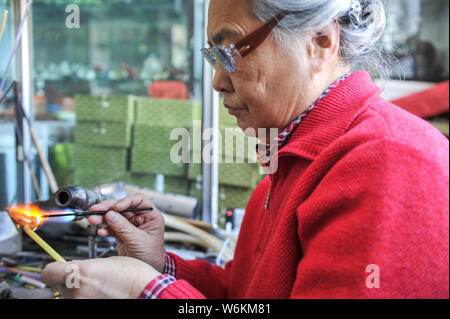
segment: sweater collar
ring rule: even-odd
[[[365,71],[357,71],[349,76],[346,80],[342,82],[320,101],[316,108],[309,114],[295,130],[286,146],[279,151],[279,155],[288,154],[304,157],[312,160],[325,148],[345,133],[353,122],[360,114],[369,100],[380,97],[381,89],[375,86],[369,74]]]

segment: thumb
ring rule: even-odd
[[[123,242],[128,242],[132,239],[141,231],[131,223],[122,215],[116,212],[111,211],[106,214],[105,219],[108,225]]]

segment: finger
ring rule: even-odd
[[[122,241],[118,235],[108,226],[105,227],[100,229],[99,229],[97,233],[99,237],[113,237],[115,238],[117,242],[121,243]]]
[[[137,228],[124,217],[121,214],[111,211],[106,214],[105,219],[108,225],[117,236],[119,238],[123,241],[127,242],[133,238],[134,238],[137,232],[141,231]]]
[[[102,211],[106,211],[110,210],[117,201],[118,200],[111,199],[110,200],[106,200],[98,204],[91,206],[90,209],[91,212]]]
[[[100,225],[105,223],[104,218],[103,216],[95,215],[93,216],[89,216],[88,218],[88,222],[92,225]]]
[[[97,234],[102,237],[107,237],[109,236],[113,237],[117,237],[117,236],[114,232],[109,226],[105,226],[105,227],[98,229]]]
[[[109,231],[105,228],[102,228],[98,230],[97,235],[101,237],[106,237],[111,236]]]
[[[146,206],[150,206],[151,208],[155,208],[152,202],[148,198],[141,194],[135,194],[124,198],[113,205],[113,210],[118,212],[123,211],[130,208],[143,208]],[[144,213],[146,212],[142,212],[140,213]]]
[[[49,264],[42,270],[41,277],[42,281],[48,285],[55,286],[61,286],[65,285],[66,278],[68,274],[66,271],[67,267],[71,263],[67,263],[55,262],[50,264]]]

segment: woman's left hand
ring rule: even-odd
[[[58,287],[65,298],[86,299],[108,298],[127,299],[137,299],[148,283],[161,274],[148,264],[133,258],[127,257],[111,257],[109,258],[97,259],[78,261],[63,263],[56,262],[48,265],[43,269],[41,278],[46,284]]]

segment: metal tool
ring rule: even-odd
[[[89,209],[93,205],[97,204],[107,199],[115,199],[122,198],[126,195],[124,189],[125,183],[115,183],[111,184],[103,185],[90,189],[79,186],[70,186],[64,187],[56,191],[53,198],[54,203],[57,207],[62,208],[77,209],[85,211]],[[124,196],[115,196],[118,194]]]
[[[85,218],[91,216],[100,215],[104,215],[110,211],[101,211],[95,212],[85,211],[83,212],[76,212],[61,214],[51,214],[43,215],[43,218],[51,218],[62,217],[73,216],[76,218]],[[151,211],[154,209],[152,208],[134,208],[132,209],[128,209],[124,211],[119,212],[117,212],[121,214],[129,212],[136,212]]]

